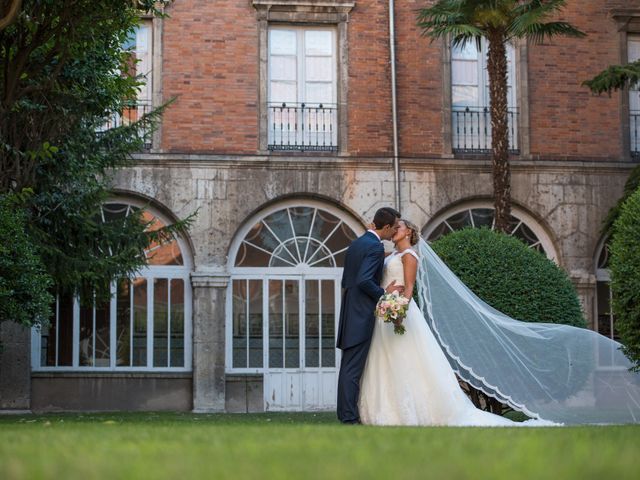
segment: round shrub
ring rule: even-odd
[[[567,274],[552,261],[540,253],[530,248],[519,239],[485,228],[466,228],[449,234],[432,243],[432,247],[454,273],[477,295],[494,308],[516,319],[523,321],[566,324],[581,327],[586,327],[579,300],[574,287]]]
[[[613,294],[613,309],[616,320],[616,326],[620,335],[624,353],[628,356],[635,365],[635,370],[640,370],[640,188],[626,200],[622,206],[620,214],[614,224],[612,239],[610,246],[611,256],[610,260],[611,286]]]

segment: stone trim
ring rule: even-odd
[[[213,269],[201,270],[191,273],[192,288],[226,288],[228,284],[230,276],[226,269],[222,268],[211,268]]]
[[[268,139],[268,113],[266,105],[268,98],[268,28],[270,23],[293,24],[301,25],[308,24],[337,25],[337,83],[338,125],[338,155],[348,155],[348,106],[347,102],[348,90],[348,28],[349,14],[355,5],[355,0],[252,0],[252,4],[256,11],[258,26],[259,93],[258,98],[258,123],[259,127],[258,144],[258,153],[265,155],[273,154],[267,149]],[[308,154],[315,156],[314,151]]]

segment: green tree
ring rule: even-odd
[[[614,224],[610,249],[611,253],[610,267],[611,273],[611,286],[613,294],[613,309],[616,320],[616,326],[620,335],[623,346],[623,351],[634,364],[634,370],[640,371],[640,189],[636,189],[621,206],[620,213]]]
[[[508,152],[507,67],[506,46],[509,41],[524,38],[541,43],[547,38],[559,36],[581,37],[585,34],[566,22],[548,20],[561,11],[566,2],[561,0],[437,0],[433,5],[420,10],[418,16],[418,25],[426,36],[451,40],[454,46],[462,46],[474,40],[478,45],[482,37],[488,41],[487,65],[490,91],[490,113],[492,133],[492,166],[493,184],[496,218],[496,229],[506,232],[511,206],[511,178]]]
[[[640,84],[640,60],[623,65],[614,65],[609,67],[590,80],[583,82],[583,85],[589,88],[593,93],[600,94],[606,92],[610,95],[614,91],[632,88]],[[624,188],[623,194],[616,204],[609,212],[604,222],[602,229],[603,233],[611,231],[616,220],[620,214],[622,206],[627,199],[640,187],[640,166],[636,166],[631,172]]]
[[[46,272],[43,264],[27,234],[25,211],[20,206],[20,200],[18,195],[0,195],[0,322],[11,320],[26,326],[38,324],[49,317],[53,297],[48,291],[52,284],[52,279]]]
[[[143,250],[152,241],[163,241],[184,230],[190,222],[190,218],[160,230],[154,230],[142,220],[142,209],[125,219],[103,222],[99,220],[102,205],[108,196],[113,173],[120,168],[132,165],[132,153],[141,150],[163,109],[158,109],[137,122],[103,131],[107,120],[123,111],[137,96],[142,81],[132,73],[133,53],[123,47],[134,32],[140,20],[141,9],[160,16],[165,3],[150,0],[25,0],[15,21],[0,32],[0,194],[10,194],[29,187],[34,193],[23,205],[27,237],[58,290],[71,293],[92,292],[105,299],[109,294],[108,283],[114,278],[131,275],[147,262]]]

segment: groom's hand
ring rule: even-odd
[[[395,291],[399,293],[403,293],[404,289],[404,286],[400,285],[396,285],[396,281],[394,280],[385,288],[386,293],[391,293]]]

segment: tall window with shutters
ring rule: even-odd
[[[487,68],[487,58],[488,44],[486,40],[482,39],[479,50],[476,42],[469,42],[463,47],[451,45],[451,65],[452,129],[453,151],[467,153],[483,153],[491,151],[491,134],[489,80]],[[515,50],[512,45],[507,45],[508,74],[508,85],[509,147],[511,151],[518,151],[517,99],[516,95]]]
[[[336,35],[335,29],[315,27],[297,28],[272,25],[269,29],[268,40],[268,149],[274,150],[321,151],[336,151],[338,147],[338,133]]]

